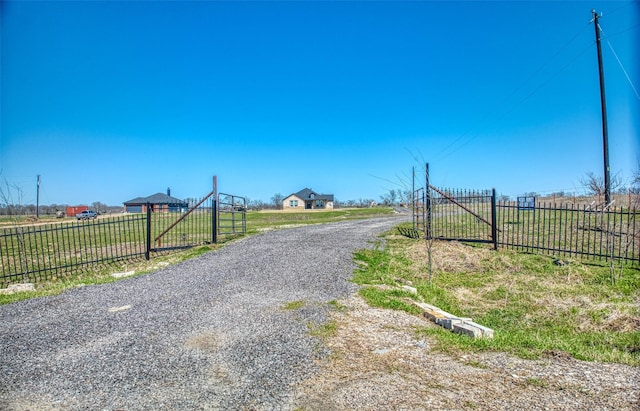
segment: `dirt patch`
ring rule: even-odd
[[[305,410],[335,410],[356,409],[360,410],[405,409],[419,410],[436,409],[486,409],[491,410],[514,409],[542,410],[597,409],[636,410],[640,408],[640,368],[623,365],[584,362],[573,359],[564,353],[550,353],[541,360],[524,360],[501,353],[462,354],[456,357],[432,350],[432,342],[417,336],[416,329],[433,326],[419,317],[402,312],[369,307],[358,295],[341,302],[347,308],[333,313],[333,320],[337,325],[335,334],[324,341],[333,354],[321,363],[321,372],[297,387],[295,407]]]

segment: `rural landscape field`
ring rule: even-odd
[[[392,1],[63,1],[0,0],[0,387],[0,411],[161,410],[305,411],[640,410],[640,0],[547,1],[439,0]]]
[[[409,209],[376,208],[299,213],[271,211],[247,213],[247,236],[254,237],[277,231],[287,232],[297,228],[329,225],[349,221],[385,219],[394,216],[399,219],[394,228],[385,232],[367,248],[355,251],[352,281],[360,287],[356,296],[329,302],[330,316],[326,322],[309,327],[308,333],[334,353],[322,361],[320,371],[296,387],[297,399],[294,409],[307,410],[323,409],[439,408],[472,409],[480,406],[494,409],[497,400],[504,404],[525,404],[544,403],[547,409],[564,409],[568,403],[559,397],[567,396],[578,405],[632,410],[637,404],[638,387],[635,382],[640,364],[640,269],[637,264],[612,265],[606,261],[584,261],[579,258],[563,258],[509,250],[492,250],[489,245],[411,238],[401,234],[412,227]],[[78,288],[121,281],[116,274],[152,278],[170,267],[214,253],[245,237],[234,236],[215,244],[203,245],[156,255],[149,260],[139,258],[84,268],[38,284],[36,290],[0,295],[0,302],[6,304],[33,298],[45,298]],[[428,302],[460,317],[467,317],[495,331],[492,339],[474,339],[433,326],[424,318],[413,302]],[[313,303],[305,299],[288,301],[281,309],[292,314],[310,309]],[[463,389],[469,392],[465,398],[452,397],[449,393]],[[492,401],[481,393],[494,392]],[[599,390],[607,390],[608,395],[602,397]],[[506,384],[513,387],[509,390],[500,389]],[[432,378],[435,372],[440,375],[436,382]],[[437,364],[451,364],[445,369]]]
[[[640,313],[638,303],[640,296],[640,268],[637,263],[619,263],[613,267],[609,261],[582,261],[578,258],[560,259],[528,252],[492,251],[486,246],[465,245],[458,242],[436,241],[429,257],[425,239],[413,239],[400,235],[403,226],[410,227],[411,223],[402,223],[395,232],[388,233],[376,249],[357,253],[354,258],[360,264],[353,281],[364,286],[361,293],[371,305],[402,309],[415,314],[415,309],[402,300],[409,298],[418,298],[461,316],[471,316],[490,326],[505,331],[492,341],[461,339],[452,335],[435,333],[442,342],[442,347],[507,351],[526,357],[537,356],[546,351],[562,351],[580,359],[640,365]],[[35,291],[0,296],[0,302],[7,303],[21,299],[56,294],[70,287],[116,281],[113,272],[132,272],[138,275],[151,273],[160,268],[224,247],[224,241],[219,244],[202,245],[160,254],[147,261],[140,257],[120,262],[92,265],[56,275],[48,281],[39,282]],[[282,230],[306,225],[382,217],[397,214],[393,208],[377,207],[372,208],[293,213],[278,211],[247,212],[246,217],[246,235],[255,235],[272,230]],[[409,283],[418,290],[418,296],[383,287]],[[239,236],[231,236],[225,241],[232,241]],[[428,267],[428,260],[433,260],[433,267]]]

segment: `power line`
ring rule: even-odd
[[[590,44],[577,55],[568,63],[559,70],[553,74],[542,83],[540,84],[532,91],[503,113],[496,118],[495,121],[499,121],[511,114],[521,105],[550,83],[554,79],[561,73],[571,66],[591,48],[593,44]],[[483,132],[479,132],[472,135],[472,137],[468,139],[449,153],[438,158],[440,160],[441,160],[453,154],[458,151],[481,135]]]
[[[618,35],[625,33],[634,29],[640,27],[640,23],[625,29],[609,34],[606,37],[608,38],[615,37]]]
[[[505,103],[513,97],[518,92],[524,88],[527,84],[531,83],[534,78],[547,67],[567,48],[581,35],[590,24],[590,22],[582,27],[550,57],[521,83],[521,85],[515,88],[505,99]],[[511,105],[510,109],[497,117],[497,120],[501,120],[513,112],[516,108],[534,95],[545,86],[559,74],[569,67],[591,47],[592,43],[582,51],[568,64],[563,67],[540,85],[538,86],[530,93],[514,105]],[[465,132],[450,143],[436,154],[436,160],[441,160],[450,156],[477,138],[481,133],[475,133],[469,138],[450,152],[444,155],[448,149],[454,146],[465,137],[471,133]],[[492,114],[487,114],[480,120],[483,125],[488,121]]]
[[[627,3],[622,5],[621,6],[616,8],[611,11],[607,12],[606,16],[617,13],[622,10],[636,3],[635,1],[631,1]]]
[[[613,47],[609,41],[607,39],[607,44],[608,44],[616,59],[626,77],[638,100],[640,100],[640,95],[634,85],[631,79],[619,58]]]
[[[608,39],[611,36],[605,36],[608,45],[617,61],[625,76],[630,85],[639,101],[640,101],[640,95],[638,92],[629,75],[617,54],[613,47],[611,43]],[[603,29],[601,25],[599,25],[599,27],[603,35],[605,34]]]

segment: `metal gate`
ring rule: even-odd
[[[435,187],[429,184],[429,167],[427,163],[425,170],[425,186],[413,191],[412,199],[413,221],[412,229],[405,229],[401,230],[404,235],[416,238],[421,235],[428,239],[454,240],[458,241],[490,243],[497,249],[496,202],[495,190],[473,190],[443,189]],[[415,172],[414,174],[414,188],[415,186]]]
[[[495,190],[462,190],[440,189],[429,186],[430,191],[427,209],[426,224],[426,238],[472,242],[491,243],[497,249]]]
[[[162,213],[152,212],[150,207],[147,208],[147,259],[149,251],[159,252],[170,249],[185,248],[203,244],[218,243],[220,236],[246,235],[246,218],[247,202],[245,197],[221,193],[217,194],[217,177],[214,175],[213,190],[203,198],[198,201],[192,200],[187,208],[175,219],[175,213]]]
[[[244,235],[246,232],[246,217],[247,203],[246,198],[229,194],[220,193],[218,197],[218,210],[217,225],[218,233],[224,235]]]

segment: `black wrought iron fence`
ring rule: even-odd
[[[49,280],[63,272],[82,266],[131,258],[144,257],[146,250],[145,246],[147,219],[145,214],[132,214],[87,221],[77,221],[31,225],[24,225],[0,229],[0,283],[2,287],[16,282]]]
[[[582,206],[570,204],[536,203],[535,198],[524,205],[514,202],[496,202],[494,190],[462,190],[440,189],[430,186],[428,195],[414,197],[414,229],[400,231],[405,235],[412,237],[419,231],[424,238],[493,243],[494,248],[502,247],[527,252],[543,252],[559,257],[580,257],[590,259],[619,260],[640,263],[640,210],[631,208]]]
[[[527,252],[539,252],[559,256],[578,257],[590,259],[617,260],[640,264],[640,211],[637,198],[633,203],[630,191],[626,207],[618,207],[599,205],[578,205],[568,202],[558,206],[555,200],[550,203],[541,203],[533,196],[518,197],[518,201],[497,202],[495,190],[466,190],[438,188],[430,184],[428,162],[425,166],[424,184],[416,184],[415,168],[413,174],[412,192],[413,228],[401,227],[400,232],[407,237],[492,243],[494,249],[501,247]]]
[[[98,219],[85,221],[71,221],[0,228],[0,289],[12,283],[46,281],[83,267],[126,259],[149,258],[152,253],[159,253],[217,242],[218,238],[246,234],[246,201],[243,197],[224,195],[222,208],[217,207],[217,196],[214,191],[185,209],[154,208],[147,204],[140,213],[125,214],[113,217],[101,215]],[[232,199],[232,206],[226,204],[227,197]]]
[[[556,256],[579,257],[608,260],[613,259],[640,262],[640,210],[615,207],[595,209],[589,206],[577,206],[572,204],[556,205],[544,203],[523,209],[513,202],[500,202],[497,206],[498,221],[501,232],[498,238],[498,244],[503,247],[528,252],[546,251]]]

